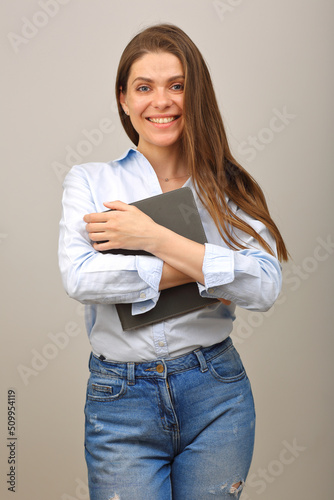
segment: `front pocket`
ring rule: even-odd
[[[97,393],[99,395],[104,395],[108,396],[112,394],[113,392],[113,387],[109,386],[101,385],[93,383],[92,386],[92,391]]]
[[[126,384],[124,379],[118,378],[110,378],[106,380],[99,378],[95,375],[90,377],[87,388],[87,399],[94,401],[111,401],[119,398],[125,394],[126,390]]]
[[[244,367],[239,354],[232,344],[230,347],[220,354],[214,358],[207,362],[208,367],[211,374],[217,379],[223,382],[230,383],[241,379],[246,376],[245,368]]]

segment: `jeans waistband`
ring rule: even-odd
[[[147,362],[121,362],[102,360],[92,353],[90,357],[89,366],[90,371],[104,375],[114,377],[116,376],[127,379],[129,385],[133,385],[136,378],[145,378],[149,377],[164,378],[174,373],[191,369],[199,366],[202,372],[207,371],[207,361],[215,357],[233,345],[231,337],[227,337],[224,341],[209,347],[202,347],[183,355],[169,359],[162,358]]]

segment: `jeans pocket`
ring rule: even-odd
[[[95,375],[97,374],[92,374],[88,380],[87,391],[87,400],[95,401],[104,402],[112,401],[121,398],[126,392],[126,380],[118,377],[110,377],[106,378]]]
[[[239,354],[232,344],[230,347],[218,355],[207,362],[208,367],[211,374],[217,379],[222,382],[226,382],[228,383],[240,380],[246,376],[245,368],[244,367]]]

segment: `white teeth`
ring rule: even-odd
[[[169,123],[175,120],[177,118],[175,117],[168,117],[164,118],[148,118],[150,122],[162,124],[165,123]]]

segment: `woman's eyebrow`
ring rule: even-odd
[[[139,76],[133,80],[132,85],[138,80],[150,83],[154,83],[154,79],[153,81],[151,78],[140,76]],[[184,75],[176,75],[167,79],[167,83],[168,82],[180,79],[184,79],[185,78]]]

